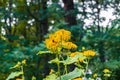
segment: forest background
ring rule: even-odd
[[[91,72],[99,71],[103,69],[105,67],[109,68],[113,73],[109,80],[119,80],[120,78],[120,45],[120,0],[0,0],[0,80],[5,80],[10,74],[10,73],[16,71],[12,69],[9,68],[15,65],[18,61],[21,61],[25,59],[27,61],[27,65],[25,68],[25,72],[26,80],[31,80],[32,76],[36,77],[36,80],[41,80],[46,77],[45,76],[49,74],[52,65],[51,66],[48,62],[53,56],[49,54],[45,55],[37,55],[38,52],[42,50],[47,50],[44,43],[45,38],[47,38],[49,33],[52,33],[60,29],[65,29],[71,31],[72,35],[71,41],[72,41],[78,45],[78,50],[81,50],[83,46],[87,49],[93,49],[97,52],[97,56],[96,57],[92,59],[91,68],[93,71]],[[102,22],[106,22],[107,17],[102,16],[101,12],[110,10],[111,9],[113,17],[114,15],[114,19],[109,19],[105,26]],[[108,16],[110,16],[109,12],[108,14],[107,12]],[[87,21],[91,22],[89,23],[89,25]]]

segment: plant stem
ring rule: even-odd
[[[107,76],[106,78],[105,76],[105,80],[108,80]]]
[[[86,61],[86,65],[84,77],[86,77],[86,72],[88,71],[89,59],[89,57]]]
[[[89,59],[88,57],[86,65],[86,71],[88,71]]]
[[[21,66],[22,74],[22,79],[24,80],[24,72],[23,65]]]
[[[60,78],[60,80],[61,80],[61,76],[60,67],[60,63],[58,61],[57,65],[58,69],[58,75]],[[59,55],[57,56],[58,58],[59,60]]]
[[[67,69],[67,65],[65,63],[65,73],[67,74],[68,73]]]

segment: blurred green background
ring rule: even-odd
[[[78,45],[78,50],[81,50],[83,46],[87,49],[93,49],[97,52],[97,56],[93,58],[90,64],[91,64],[91,69],[93,73],[101,71],[104,68],[108,68],[112,71],[112,75],[109,80],[119,80],[120,78],[120,0],[0,0],[0,80],[5,80],[8,76],[10,73],[15,71],[14,69],[10,69],[10,67],[14,66],[18,61],[22,61],[24,59],[28,60],[27,61],[27,66],[25,66],[25,80],[31,80],[32,76],[36,76],[36,80],[41,80],[48,74],[50,70],[55,65],[48,64],[48,61],[55,56],[49,54],[40,56],[36,55],[38,51],[43,50],[47,50],[44,45],[44,41],[48,34],[54,32],[59,29],[65,29],[71,31],[72,35],[72,37],[71,41],[72,41]],[[105,10],[108,16],[104,17],[104,12]],[[109,21],[108,22],[104,23],[107,19]],[[112,12],[112,15],[109,14],[111,13],[108,12]],[[111,15],[111,18],[108,19]]]

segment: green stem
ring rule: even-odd
[[[86,64],[86,72],[88,69],[88,61]]]
[[[105,76],[105,80],[108,80],[107,76],[106,78]]]
[[[22,79],[24,80],[24,73],[23,64],[21,67],[21,70],[23,74],[22,75]]]
[[[68,73],[67,69],[67,65],[65,63],[65,73],[67,74]]]
[[[65,72],[62,74],[67,74],[68,73],[67,68],[67,64],[64,63],[64,68]],[[63,61],[65,61],[62,55],[59,56],[61,57]]]
[[[88,57],[86,65],[86,71],[88,71],[89,59]]]
[[[59,63],[57,64],[58,68],[58,75],[60,78],[60,80],[61,80],[61,76],[60,69],[60,64]]]
[[[58,69],[58,75],[60,78],[60,80],[61,80],[61,76],[60,67],[60,63],[58,61],[57,65]],[[57,56],[58,58],[59,60],[59,55]]]
[[[88,71],[89,59],[89,57],[86,61],[86,65],[85,72],[87,72]],[[86,73],[84,75],[84,77],[86,77]]]

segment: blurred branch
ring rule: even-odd
[[[27,4],[27,1],[25,0],[25,3],[26,9],[31,17],[32,17],[37,21],[39,22],[40,21],[39,18],[38,18],[32,14],[32,11],[31,13],[30,9]]]
[[[96,0],[97,12],[97,23],[98,31],[100,34],[100,9],[101,11],[100,5],[98,0]]]
[[[12,17],[11,15],[12,11],[12,0],[9,0],[9,25],[8,26],[9,34],[11,34],[11,29]]]

